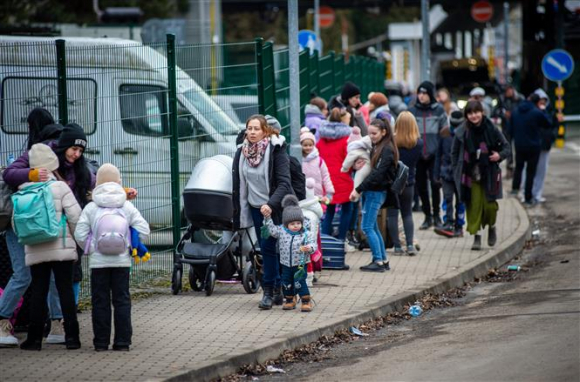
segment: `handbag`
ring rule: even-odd
[[[402,162],[398,160],[398,164],[395,178],[391,185],[391,191],[399,195],[403,192],[406,186],[407,181],[409,172],[409,168]]]

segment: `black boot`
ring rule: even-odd
[[[72,350],[79,349],[81,346],[79,335],[79,325],[77,320],[69,322],[68,323],[65,319],[64,324],[65,335],[65,339],[66,349]]]
[[[282,305],[284,302],[284,298],[282,294],[281,287],[279,286],[280,287],[275,287],[273,290],[273,304],[276,305]]]
[[[488,232],[488,244],[491,248],[492,247],[496,244],[497,240],[497,238],[495,226],[490,226]]]
[[[481,236],[479,235],[475,235],[474,240],[474,242],[472,246],[471,250],[481,250],[482,245],[481,242]]]
[[[263,297],[259,304],[259,308],[264,310],[268,310],[272,308],[273,302],[273,287],[271,286],[267,286],[263,288],[264,292]]]
[[[418,228],[421,230],[425,230],[429,229],[432,225],[433,224],[432,219],[433,218],[429,215],[427,216],[426,216],[424,221],[420,227]]]
[[[40,351],[42,347],[42,341],[43,337],[42,337],[44,325],[39,326],[35,326],[31,324],[29,328],[26,340],[20,345],[20,349],[25,350],[33,350]]]

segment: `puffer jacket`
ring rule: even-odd
[[[319,200],[317,197],[310,197],[300,201],[299,205],[305,217],[309,220],[310,224],[310,233],[312,241],[317,241],[317,235],[319,228],[320,221],[323,215],[323,210]]]
[[[50,184],[50,189],[53,196],[57,221],[60,221],[63,213],[65,214],[67,221],[65,236],[52,241],[38,244],[25,246],[25,262],[27,266],[54,261],[66,261],[77,260],[76,244],[72,234],[75,230],[78,221],[81,214],[81,209],[70,188],[65,182],[59,181],[55,181]],[[18,187],[20,190],[35,183],[27,182]],[[56,179],[51,174],[51,180]]]
[[[93,229],[99,208],[118,208],[122,210],[127,220],[128,225],[136,230],[141,236],[145,236],[149,235],[150,231],[149,225],[132,203],[126,200],[126,193],[122,186],[116,183],[108,182],[100,185],[95,188],[93,192],[93,201],[85,207],[78,222],[75,232],[75,237],[80,246],[84,249],[87,245],[87,241]],[[96,252],[93,239],[88,245],[88,254],[90,254],[89,263],[90,268],[131,267],[131,259],[127,246],[127,250],[124,254],[118,255],[104,255]],[[130,236],[127,243],[130,245]]]
[[[320,139],[317,145],[320,155],[327,164],[332,183],[335,189],[335,193],[332,200],[332,204],[340,204],[349,202],[349,197],[354,185],[353,179],[350,174],[341,172],[342,164],[347,155],[347,149],[348,139],[352,131],[350,127],[340,122],[324,122],[320,128]]]
[[[319,138],[319,134],[318,130],[320,126],[326,119],[326,118],[320,109],[315,105],[307,104],[304,111],[305,113],[305,117],[304,126],[308,127],[315,135],[316,140],[320,139]]]
[[[310,246],[310,251],[304,252],[305,263],[310,262],[310,255],[314,253],[317,249],[317,245],[316,240],[312,240],[310,219],[304,218],[304,228],[296,233],[292,232],[282,225],[275,225],[271,218],[267,218],[265,221],[271,236],[277,239],[280,256],[280,264],[288,267],[292,267],[300,265],[302,254],[300,250],[300,246],[306,245]]]
[[[302,171],[306,178],[313,178],[315,181],[314,192],[316,196],[323,197],[327,195],[332,195],[336,192],[332,182],[328,168],[324,160],[320,156],[318,149],[315,147],[313,151],[307,156],[302,159]]]
[[[442,106],[435,102],[425,106],[418,102],[408,110],[415,116],[424,145],[422,155],[423,159],[430,159],[435,157],[439,145],[439,141],[441,137],[442,131],[448,127],[448,118]]]

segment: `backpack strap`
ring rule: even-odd
[[[323,163],[323,159],[319,156],[319,168],[321,168]]]
[[[61,219],[60,223],[62,227],[63,245],[63,249],[66,245],[66,234],[67,220],[66,216],[63,211],[61,214]]]

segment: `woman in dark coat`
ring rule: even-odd
[[[481,228],[489,227],[488,238],[488,246],[494,246],[497,239],[495,226],[498,208],[497,200],[502,198],[502,187],[501,170],[498,164],[510,155],[510,146],[501,131],[484,115],[483,106],[479,101],[469,101],[465,108],[465,123],[456,130],[452,146],[452,164],[454,171],[454,179],[459,195],[459,199],[465,203],[467,208],[467,231],[474,236],[473,250],[481,250],[481,236],[479,232]]]
[[[263,260],[263,269],[262,284],[264,295],[259,305],[259,309],[271,309],[273,304],[279,305],[283,303],[279,266],[279,262],[276,252],[276,240],[272,237],[265,239],[261,237],[261,228],[263,224],[264,215],[270,214],[275,224],[281,224],[281,216],[282,212],[281,201],[285,195],[293,193],[291,185],[288,156],[284,149],[284,139],[272,131],[263,115],[253,115],[246,121],[246,137],[242,145],[236,152],[233,163],[233,185],[234,225],[235,229],[245,228],[253,226],[260,241],[260,247]]]

